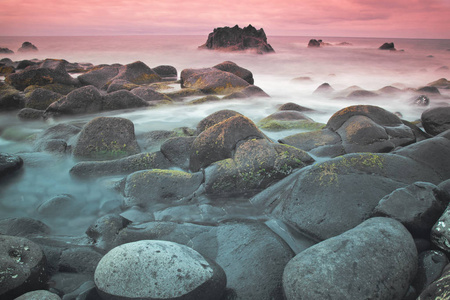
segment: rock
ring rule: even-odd
[[[308,43],[308,47],[311,48],[317,48],[321,46],[323,42],[322,41],[322,40],[311,39]]]
[[[48,226],[41,221],[25,217],[20,217],[18,218],[8,218],[0,220],[0,234],[3,235],[17,236],[22,237],[26,237],[34,235],[46,235],[50,234],[51,230]]]
[[[35,85],[28,86],[24,91],[27,95],[31,95],[32,92],[37,89],[40,88],[54,92],[62,95],[66,95],[73,91],[77,89],[78,88],[72,85],[67,85],[56,83],[53,84],[49,84],[41,86]]]
[[[397,221],[386,218],[372,218],[358,226],[338,236],[329,239],[313,246],[295,256],[286,266],[283,276],[283,287],[287,300],[300,299],[316,299],[326,297],[330,299],[402,299],[408,289],[417,269],[417,252],[412,237],[404,227]]]
[[[42,217],[49,217],[53,218],[58,217],[73,217],[79,214],[81,209],[80,204],[75,197],[69,194],[62,194],[53,197],[44,201],[38,205],[37,209],[37,213]]]
[[[156,91],[151,88],[145,87],[139,87],[132,90],[131,89],[131,93],[135,95],[148,102],[163,100],[170,101],[170,98],[169,98],[163,94]]]
[[[450,89],[450,81],[449,81],[445,78],[441,78],[437,80],[429,83],[428,82],[427,86],[430,86],[443,89]]]
[[[278,111],[296,111],[300,112],[309,111],[313,111],[313,109],[307,108],[292,102],[289,102],[284,104],[279,107],[278,106]]]
[[[19,47],[18,52],[34,52],[38,51],[38,48],[36,46],[29,42],[24,42],[20,48]]]
[[[46,110],[46,114],[69,114],[67,115],[80,114],[93,113],[98,112],[102,110],[103,103],[102,97],[98,89],[91,85],[79,88],[71,92],[66,96],[48,106]]]
[[[378,48],[381,50],[390,50],[394,51],[396,50],[393,42],[389,43],[385,42],[387,43],[385,43]]]
[[[235,111],[231,110],[221,110],[209,115],[203,119],[197,124],[196,131],[196,135],[198,135],[207,129],[223,121],[235,116],[242,116],[241,114]]]
[[[24,107],[25,101],[24,96],[17,90],[12,86],[3,82],[0,82],[0,111],[8,110],[12,110],[19,109]]]
[[[37,136],[34,144],[33,151],[44,151],[54,149],[51,145],[56,145],[61,144],[61,141],[64,141],[66,144],[66,148],[68,147],[67,143],[71,144],[76,135],[80,132],[81,128],[77,126],[69,124],[62,123],[57,125],[49,127],[42,133]]]
[[[228,94],[236,91],[240,91],[249,85],[249,83],[243,79],[231,73],[219,70],[215,68],[209,68],[207,69],[186,69],[182,71],[180,75],[181,81],[181,86],[184,88],[190,88],[197,89],[207,94]]]
[[[439,89],[437,87],[433,86],[425,86],[418,89],[417,90],[418,92],[423,93],[434,95],[440,95]]]
[[[35,60],[22,60],[17,63],[16,69],[18,70],[22,70],[30,66],[40,65],[39,64],[43,61],[34,59]]]
[[[40,88],[36,88],[27,99],[25,105],[26,108],[31,108],[39,110],[46,110],[49,105],[63,97],[63,95],[51,91],[46,89]]]
[[[191,151],[192,145],[196,137],[177,137],[171,138],[164,142],[161,146],[161,153],[172,163],[176,166],[181,168],[185,170],[189,170],[189,159]]]
[[[134,124],[127,119],[115,117],[96,117],[84,126],[80,133],[77,141],[73,150],[73,157],[79,160],[107,160],[116,159],[135,154],[139,152],[139,146],[136,140],[134,130]]]
[[[85,273],[90,274],[94,274],[96,267],[101,259],[102,259],[103,255],[96,251],[92,247],[86,246],[82,247],[74,247],[62,250],[59,262],[59,271],[64,272]]]
[[[421,119],[423,127],[427,133],[433,135],[437,135],[450,129],[450,107],[435,107],[426,110],[422,114]]]
[[[450,201],[450,195],[442,191],[434,184],[423,182],[417,182],[410,185],[396,190],[382,198],[372,213],[373,216],[389,217],[397,220],[403,224],[410,232],[414,237],[429,237],[431,229],[438,219],[442,214]]]
[[[77,163],[71,168],[70,173],[71,176],[78,179],[90,179],[104,176],[127,175],[141,170],[154,169],[167,169],[174,166],[161,152],[154,152],[152,153],[142,153],[118,159],[105,161],[86,161]]]
[[[20,110],[17,115],[19,119],[25,121],[42,120],[44,116],[45,111],[43,110],[39,110],[28,108],[24,108]]]
[[[250,85],[241,90],[240,92],[247,96],[248,98],[265,97],[271,97],[260,88],[258,86]]]
[[[450,265],[447,265],[444,269],[441,276],[435,281],[425,288],[425,290],[421,293],[417,299],[418,300],[428,300],[443,299],[448,298],[448,289],[450,278]]]
[[[115,92],[112,92],[104,96],[102,103],[102,110],[107,111],[112,110],[127,109],[131,108],[146,107],[150,105],[144,100],[130,92],[126,90],[120,90]]]
[[[47,288],[48,277],[46,269],[46,259],[40,247],[33,242],[25,238],[2,235],[0,237],[0,269],[2,273],[0,277],[1,281],[0,297],[3,299],[13,299],[29,291]]]
[[[254,81],[252,72],[246,69],[239,66],[233,62],[230,61],[226,61],[214,66],[213,68],[219,69],[219,70],[231,73],[243,79],[253,86],[254,82]]]
[[[315,94],[320,94],[322,95],[329,94],[335,91],[334,88],[331,87],[329,83],[323,83],[312,93]]]
[[[10,50],[9,48],[1,47],[0,50],[0,54],[14,54],[14,51]]]
[[[139,85],[132,83],[126,80],[120,79],[117,79],[113,80],[109,86],[108,85],[107,92],[108,94],[114,92],[122,90],[126,90],[129,91],[138,87],[139,87]]]
[[[5,81],[19,90],[24,90],[27,86],[33,85],[44,86],[44,85],[57,83],[70,86],[73,85],[77,85],[76,80],[69,75],[66,70],[65,66],[67,63],[66,61],[54,60],[44,60],[41,64],[33,66],[28,67],[22,71],[11,74],[6,76]]]
[[[199,188],[203,181],[204,176],[202,172],[190,173],[174,170],[151,169],[151,170],[138,171],[127,176],[123,192],[124,198],[124,202],[127,207],[136,206],[150,207],[153,205],[161,203],[168,204],[172,201],[180,200],[190,196]]]
[[[319,130],[308,132],[304,132],[288,136],[279,140],[280,143],[290,145],[297,148],[305,151],[309,151],[325,146],[336,145],[341,143],[342,141],[341,137],[336,133],[328,129]],[[339,155],[343,153],[339,153]]]
[[[377,95],[379,94],[370,91],[364,90],[354,90],[356,91],[352,91],[349,95],[348,93],[347,98],[353,99],[366,98],[371,98],[379,96]]]
[[[8,176],[10,176],[16,171],[20,169],[23,165],[23,161],[21,157],[13,154],[4,153],[0,153],[0,178],[4,178]]]
[[[311,119],[306,116],[302,112],[295,111],[284,110],[272,114],[264,118],[257,123],[258,127],[264,130],[273,131],[296,129],[314,130],[321,129],[326,125],[324,124],[315,122]]]
[[[9,66],[3,65],[1,62],[0,65],[0,75],[4,75],[3,76],[13,73],[15,73],[15,68],[13,66]]]
[[[233,117],[228,118],[221,122],[205,130],[197,136],[193,143],[190,158],[190,170],[196,172],[214,162],[232,157],[232,153],[239,142],[249,139],[262,139],[266,137],[264,135],[251,120],[243,116],[238,115]]]
[[[118,79],[124,80],[138,85],[151,83],[161,81],[161,77],[157,74],[144,63],[140,61],[136,61],[136,62],[122,66],[120,67],[117,75],[111,79],[111,82]]]
[[[248,26],[241,29],[237,24],[233,27],[219,27],[214,29],[208,36],[206,43],[198,48],[217,50],[233,51],[252,50],[259,54],[274,52],[273,48],[267,43],[267,38],[263,29],[262,28],[258,30],[251,25]]]
[[[194,105],[205,103],[214,102],[220,101],[222,99],[214,95],[209,95],[204,97],[190,101],[189,104]]]
[[[183,245],[164,241],[151,241],[147,240],[121,245],[108,252],[99,263],[95,272],[95,283],[102,299],[109,299],[113,297],[117,299],[177,299],[220,299],[225,290],[226,278],[224,271],[219,265],[204,257],[194,250]],[[111,286],[111,282],[116,283]]]
[[[422,95],[418,97],[414,100],[413,104],[414,104],[418,106],[428,106],[430,104],[430,100],[427,96],[423,95]]]
[[[417,273],[412,284],[419,295],[425,289],[436,280],[440,277],[445,267],[449,262],[449,260],[444,253],[434,250],[428,250],[420,253],[418,260],[418,268]]]
[[[111,83],[113,78],[119,73],[119,66],[104,66],[99,68],[95,68],[88,72],[77,77],[81,84],[94,86],[99,89],[106,89],[110,82]]]
[[[93,239],[95,246],[101,249],[105,250],[109,250],[113,248],[112,244],[118,233],[128,225],[131,222],[120,216],[112,214],[108,214],[98,219],[94,224],[90,225],[86,232],[87,236]]]
[[[61,299],[57,294],[50,292],[46,290],[39,290],[35,291],[32,291],[24,294],[14,299],[17,300],[44,300],[42,299],[49,300],[61,300]]]
[[[177,78],[177,72],[176,68],[170,65],[161,65],[151,69],[162,78]]]

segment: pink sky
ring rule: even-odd
[[[251,24],[258,28],[262,27],[268,36],[275,35],[322,36],[373,37],[439,38],[450,39],[450,0],[279,0],[275,1],[265,0],[197,0],[193,1],[157,0],[91,0],[87,1],[73,0],[0,0],[0,36],[73,35],[130,35],[153,34],[192,34],[207,35],[214,27],[233,26],[237,24],[242,27]]]

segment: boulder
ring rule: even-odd
[[[49,149],[49,145],[60,142],[61,140],[65,142],[67,147],[67,143],[71,144],[75,136],[80,132],[81,128],[77,126],[69,124],[61,123],[50,127],[36,137],[33,149],[35,151],[46,151],[46,149]]]
[[[308,43],[308,47],[311,48],[316,48],[320,47],[323,43],[322,40],[311,39]]]
[[[112,244],[116,237],[118,233],[128,225],[131,223],[124,218],[118,215],[112,214],[108,214],[101,217],[92,224],[86,231],[86,235],[91,238],[96,247],[106,251],[113,248]]]
[[[219,70],[231,73],[243,79],[253,86],[254,82],[254,81],[252,72],[246,69],[239,66],[233,62],[230,61],[226,61],[214,66],[213,68],[219,69]]]
[[[428,82],[427,86],[431,86],[442,89],[450,89],[450,81],[445,78],[441,78],[437,80],[429,83]]]
[[[144,63],[140,61],[136,61],[136,62],[122,66],[120,67],[117,75],[110,80],[110,82],[119,79],[124,80],[137,85],[153,83],[154,82],[161,81],[161,77],[157,74],[150,68]],[[107,83],[108,86],[111,83]]]
[[[65,85],[71,86],[72,85],[77,85],[76,80],[69,75],[65,67],[68,62],[61,60],[44,60],[41,64],[28,67],[22,71],[11,74],[6,76],[5,81],[19,90],[23,90],[27,87],[31,85],[35,85],[42,86],[49,84],[59,83]]]
[[[22,237],[26,237],[36,235],[46,235],[50,234],[51,230],[49,226],[38,220],[33,219],[25,217],[21,217],[17,218],[8,218],[0,220],[0,234],[3,235],[17,236]]]
[[[420,93],[424,93],[430,95],[440,95],[439,89],[437,87],[433,86],[425,86],[418,89],[416,90]]]
[[[38,48],[36,46],[29,42],[24,42],[20,48],[19,47],[18,52],[34,52],[38,51]]]
[[[61,300],[61,299],[57,294],[50,292],[46,290],[39,290],[35,291],[31,291],[22,295],[21,296],[16,298],[15,300],[41,300],[43,299],[48,300]]]
[[[354,99],[362,99],[378,97],[379,96],[377,93],[365,90],[354,90],[347,95],[347,98]]]
[[[153,71],[162,78],[177,78],[177,69],[174,67],[170,65],[160,65],[152,69]]]
[[[23,95],[17,90],[12,86],[6,83],[2,82],[0,82],[0,111],[11,110],[19,109],[24,107],[25,103],[25,99]]]
[[[46,115],[59,114],[69,114],[67,115],[93,113],[98,112],[102,110],[102,96],[97,88],[91,85],[79,88],[71,92],[66,96],[53,103],[47,107],[46,111]]]
[[[102,102],[102,110],[106,111],[113,110],[127,109],[132,108],[145,107],[149,106],[149,103],[141,98],[126,90],[121,90],[114,92],[112,92],[104,96]]]
[[[15,68],[12,66],[2,65],[4,64],[0,63],[0,75],[4,75],[3,76],[13,73],[15,73]]]
[[[426,288],[436,280],[438,280],[449,261],[445,254],[439,251],[433,250],[429,250],[421,253],[418,258],[418,268],[417,273],[412,284],[418,295]]]
[[[317,244],[298,254],[286,265],[283,276],[283,288],[287,300],[328,298],[333,299],[403,299],[417,270],[417,252],[413,239],[407,230],[397,221],[387,218],[373,218],[340,235]]]
[[[0,235],[0,270],[2,270],[1,281],[0,297],[6,300],[15,298],[29,291],[41,289],[46,289],[47,285],[48,275],[46,269],[46,259],[42,250],[37,244],[25,238],[12,236]]]
[[[38,88],[34,90],[26,100],[25,107],[40,110],[46,110],[49,105],[63,97],[63,95],[58,93],[53,92],[47,89],[39,88]]]
[[[110,93],[115,92],[121,90],[125,90],[129,91],[138,87],[139,87],[139,85],[132,83],[126,80],[120,79],[115,79],[109,85],[107,89],[107,93]]]
[[[436,107],[428,109],[422,113],[421,119],[423,127],[427,133],[432,135],[436,135],[446,131],[446,130],[450,129],[450,106],[446,107]]]
[[[206,43],[198,48],[217,50],[233,51],[252,50],[256,51],[259,54],[274,52],[273,48],[267,43],[267,38],[263,29],[262,28],[258,30],[254,27],[250,25],[241,29],[237,24],[233,27],[219,27],[214,29],[208,36]]]
[[[421,95],[414,99],[413,104],[419,106],[428,106],[430,104],[430,100],[427,96],[423,95]]]
[[[103,299],[146,299],[150,300],[157,299],[187,299],[197,300],[220,299],[224,292],[226,284],[226,276],[222,268],[214,262],[204,257],[194,250],[186,246],[166,241],[153,241],[146,240],[125,244],[117,247],[108,252],[99,263],[96,269],[94,278],[97,289]]]
[[[305,151],[309,151],[323,147],[340,144],[342,141],[341,137],[338,134],[327,128],[325,129],[307,132],[303,132],[296,134],[288,136],[279,140],[280,143],[290,145],[297,148],[301,149]],[[336,154],[339,155],[344,154],[341,152]]]
[[[81,84],[86,85],[90,85],[94,86],[99,89],[106,89],[109,84],[112,80],[119,72],[119,66],[103,66],[101,67],[92,69],[92,70],[77,77]]]
[[[81,209],[81,203],[73,196],[69,194],[62,194],[52,197],[41,202],[38,206],[36,210],[39,216],[47,218],[52,217],[75,217],[80,213]]]
[[[286,111],[284,110],[291,111],[295,111],[302,112],[309,111],[313,111],[313,109],[307,108],[292,102],[288,102],[278,107],[278,111]]]
[[[242,116],[241,114],[235,111],[231,110],[222,110],[215,112],[202,119],[197,125],[196,130],[196,135],[198,135],[207,129],[223,121],[235,116]]]
[[[120,158],[134,154],[139,153],[139,146],[136,140],[134,130],[134,124],[127,119],[115,117],[97,117],[86,124],[82,129],[73,150],[73,157],[79,160],[108,160]]]
[[[378,49],[383,50],[390,50],[395,51],[396,49],[393,42],[389,43],[385,42],[387,43],[385,43],[378,48]]]
[[[450,195],[443,191],[433,184],[424,182],[416,182],[412,184],[396,190],[382,198],[372,213],[373,216],[389,217],[397,220],[403,224],[410,232],[414,236],[428,238],[430,234],[431,229],[438,219],[442,214],[450,201]]]
[[[169,204],[174,201],[178,201],[182,199],[190,196],[199,188],[203,181],[204,176],[202,172],[191,173],[175,170],[152,169],[135,172],[126,177],[123,193],[124,197],[124,202],[127,207],[136,206],[150,207],[156,204]]]
[[[9,176],[19,169],[23,166],[23,161],[21,157],[13,154],[4,153],[0,153],[0,178],[3,178]]]
[[[231,73],[214,68],[210,68],[206,69],[186,69],[182,71],[180,76],[181,80],[181,86],[184,88],[190,88],[197,89],[207,94],[228,94],[236,91],[240,91],[249,85],[249,83],[243,79]]]
[[[249,98],[263,97],[271,97],[259,87],[258,86],[250,85],[241,90],[240,92]]]
[[[238,115],[233,117],[228,118],[205,130],[197,136],[193,143],[190,156],[190,170],[196,172],[214,162],[232,157],[233,152],[239,142],[249,139],[262,139],[266,137],[264,135],[251,120],[241,115]]]
[[[9,48],[1,47],[0,50],[0,54],[14,54],[14,51],[10,50]]]
[[[104,161],[86,161],[77,163],[71,168],[70,173],[71,176],[78,179],[90,179],[104,176],[127,175],[141,170],[154,169],[167,169],[174,166],[161,152],[154,152],[152,153],[143,153],[132,155],[119,159]]]
[[[163,94],[158,92],[151,88],[147,87],[137,87],[139,88],[132,89],[131,92],[133,94],[148,102],[164,100],[170,101],[170,98],[169,98]]]
[[[330,94],[335,91],[331,86],[329,83],[324,83],[317,87],[316,90],[312,93],[314,94],[323,95]]]
[[[421,293],[417,299],[418,300],[427,300],[444,299],[448,298],[448,287],[450,283],[450,264],[448,264],[444,269],[440,277],[435,281],[425,288],[425,290]]]
[[[293,110],[291,111],[287,110],[283,110],[272,114],[264,118],[257,123],[258,127],[264,130],[273,131],[296,129],[315,130],[323,128],[325,124],[315,122],[310,118],[306,116],[302,113],[298,111]]]
[[[176,166],[181,168],[185,170],[189,170],[189,159],[191,151],[192,145],[196,137],[192,136],[190,137],[177,137],[171,138],[164,142],[161,146],[161,153],[172,163]]]

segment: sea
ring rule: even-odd
[[[179,74],[183,69],[211,67],[225,61],[231,61],[251,71],[256,84],[272,97],[206,103],[199,105],[185,105],[181,104],[74,117],[36,122],[23,122],[18,119],[15,112],[0,112],[0,152],[13,153],[25,157],[25,165],[20,173],[0,182],[0,219],[21,216],[36,218],[48,223],[60,234],[82,234],[93,221],[110,210],[120,206],[120,196],[110,188],[107,182],[80,183],[69,177],[69,170],[75,163],[70,156],[33,152],[32,136],[38,135],[55,124],[66,122],[82,125],[98,115],[129,118],[134,124],[137,137],[152,130],[170,130],[180,127],[195,128],[199,121],[213,112],[223,109],[231,109],[239,112],[256,122],[276,111],[278,106],[291,101],[314,110],[306,114],[315,121],[325,123],[338,110],[351,105],[360,104],[376,105],[401,115],[404,120],[417,121],[426,108],[449,104],[450,90],[441,89],[438,97],[430,96],[431,101],[428,107],[414,105],[415,90],[441,78],[450,79],[450,39],[363,38],[343,37],[268,36],[268,42],[274,48],[275,53],[260,55],[253,52],[226,52],[197,49],[206,42],[206,36],[171,36],[102,36],[0,37],[0,47],[12,49],[15,54],[1,56],[17,61],[25,59],[64,59],[70,62],[101,64],[126,64],[141,60],[151,68],[161,65],[175,66]],[[42,202],[61,194],[70,194],[80,202],[77,214],[70,218],[47,219],[39,215],[36,210]],[[399,94],[387,94],[374,98],[346,98],[347,93],[355,89],[362,89],[376,92],[389,85],[405,91]],[[229,217],[252,218],[258,213],[247,206],[238,213],[236,209],[230,210]],[[301,130],[289,130],[276,132],[266,131],[267,136],[275,141]],[[336,91],[331,95],[318,95],[313,92],[323,83],[328,83]],[[16,52],[24,41],[32,42],[40,51],[24,53]],[[311,38],[322,39],[326,45],[319,48],[307,48],[308,42]],[[384,42],[393,42],[397,51],[378,50]],[[179,85],[172,85],[173,90],[179,89]]]

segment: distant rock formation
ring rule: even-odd
[[[18,49],[18,52],[29,52],[38,51],[38,48],[36,46],[29,42],[24,42],[21,47],[21,48]]]
[[[205,49],[220,50],[231,51],[254,50],[259,54],[274,52],[274,49],[267,42],[267,38],[263,29],[262,28],[258,30],[251,25],[241,28],[237,25],[233,27],[223,27],[215,28],[208,36],[206,43],[198,48]]]
[[[393,42],[391,43],[385,43],[381,46],[378,48],[381,50],[390,50],[394,51],[397,49],[394,47],[394,43]]]
[[[311,39],[308,44],[308,47],[312,48],[316,47],[320,47],[322,43],[322,40]]]
[[[3,54],[12,54],[15,52],[13,51],[8,48],[0,48],[0,53]]]

